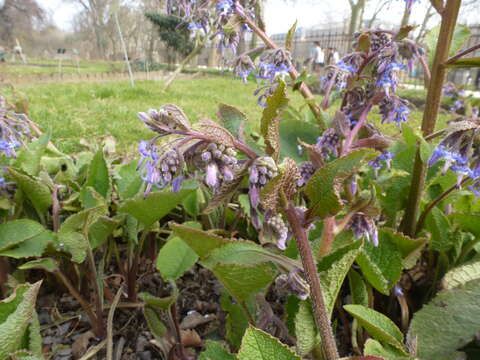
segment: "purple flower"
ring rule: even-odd
[[[338,156],[338,152],[340,144],[340,137],[333,128],[328,128],[317,140],[316,146],[324,158],[327,159],[330,155],[336,157]]]
[[[378,77],[376,82],[376,86],[383,89],[388,97],[390,94],[395,92],[398,84],[398,71],[402,70],[406,70],[405,65],[391,60],[391,58],[385,58],[379,62],[377,69]]]
[[[390,97],[386,97],[381,101],[379,105],[380,113],[382,116],[382,123],[385,122],[389,123],[394,121],[398,127],[400,124],[407,121],[410,114],[410,110],[408,107],[408,102],[396,96],[392,96]]]
[[[207,165],[206,170],[205,182],[209,187],[213,188],[217,187],[219,183],[218,174],[218,166],[213,162]]]
[[[354,215],[350,221],[349,228],[353,231],[355,236],[357,239],[365,236],[367,240],[371,242],[374,246],[378,246],[378,233],[376,225],[373,219],[360,212]]]
[[[271,239],[276,243],[277,247],[281,250],[286,250],[286,242],[288,238],[289,234],[288,228],[283,220],[281,215],[277,214],[276,216],[268,217],[265,222],[263,230],[263,235]]]
[[[476,197],[480,197],[480,180],[478,180],[474,182],[469,188],[473,193]]]
[[[308,161],[306,161],[301,164],[299,168],[300,174],[300,178],[297,182],[297,186],[300,187],[304,186],[309,180],[315,172],[315,168],[312,162]]]
[[[260,189],[264,187],[270,179],[274,178],[278,174],[278,170],[274,161],[271,157],[258,157],[254,162],[249,169],[249,196],[251,205],[253,208],[257,208],[259,204],[260,198]]]

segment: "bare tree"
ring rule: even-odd
[[[25,38],[35,32],[46,20],[45,12],[35,0],[4,0],[3,6],[0,9],[0,40],[8,46],[13,46],[16,38]]]
[[[356,32],[361,25],[362,18],[362,14],[364,11],[366,4],[368,0],[349,0],[350,10],[351,8],[350,21],[348,30],[348,34],[352,35],[352,34]]]

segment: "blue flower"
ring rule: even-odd
[[[375,169],[379,169],[383,167],[385,164],[389,169],[391,165],[391,159],[393,159],[395,155],[395,154],[388,152],[384,152],[386,153],[383,153],[373,160],[369,161],[369,165],[373,167]]]
[[[384,89],[385,93],[389,96],[391,92],[395,92],[398,84],[398,78],[397,73],[401,70],[406,70],[406,66],[401,63],[395,62],[389,59],[385,59],[382,63],[380,63],[377,70],[379,74],[376,84],[376,86]]]
[[[233,12],[233,8],[234,4],[232,0],[219,0],[216,5],[216,10],[218,15],[221,16],[227,16]]]
[[[379,105],[380,113],[382,116],[382,122],[395,122],[398,127],[400,124],[407,121],[410,114],[410,110],[408,107],[408,102],[395,96],[385,97]]]

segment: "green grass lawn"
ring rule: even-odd
[[[28,96],[29,102],[29,114],[31,119],[39,124],[43,130],[51,129],[54,143],[63,151],[71,153],[84,149],[80,143],[81,137],[91,142],[107,135],[113,135],[117,141],[117,149],[122,153],[135,151],[139,140],[152,138],[153,133],[148,130],[137,117],[137,112],[153,108],[157,109],[167,103],[173,103],[183,108],[192,122],[205,117],[215,119],[219,102],[235,106],[247,114],[248,118],[254,129],[258,127],[263,109],[257,105],[254,93],[255,83],[244,84],[234,77],[202,76],[189,79],[178,79],[167,93],[162,93],[162,83],[151,81],[136,82],[136,88],[132,89],[127,81],[103,83],[62,83],[38,84],[22,87],[19,90]],[[385,124],[380,127],[391,136],[399,136],[399,130],[394,124]],[[420,124],[422,115],[421,111],[413,111],[409,122],[416,127]],[[291,103],[296,108],[305,103],[298,93],[290,93]],[[380,116],[374,111],[371,116],[371,120],[376,123],[380,123]],[[445,123],[445,116],[442,116],[439,127]],[[332,106],[328,113],[333,114],[336,106]]]
[[[19,62],[13,63],[6,62],[4,63],[0,63],[0,73],[12,75],[48,74],[59,73],[59,61],[53,60],[29,59],[27,65]],[[74,60],[65,60],[62,62],[61,73],[68,74],[78,74],[92,74],[123,71],[125,64],[121,62],[91,61],[80,60],[78,69]]]

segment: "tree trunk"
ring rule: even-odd
[[[400,27],[404,27],[404,26],[408,25],[410,18],[411,11],[409,11],[408,6],[408,5],[406,2],[402,20],[400,26]]]
[[[209,50],[208,63],[208,67],[217,67],[218,65],[218,48],[217,50],[218,42],[218,38],[216,37],[214,37],[211,42],[211,46]]]
[[[350,2],[351,11],[351,15],[349,27],[348,32],[349,35],[353,35],[358,29],[360,24],[359,23],[361,14],[365,6],[366,0],[358,0],[358,2],[356,3]]]
[[[434,10],[432,5],[430,5],[426,13],[423,21],[421,26],[417,37],[416,40],[418,42],[422,39],[425,34],[427,27],[428,22],[434,14]]]

